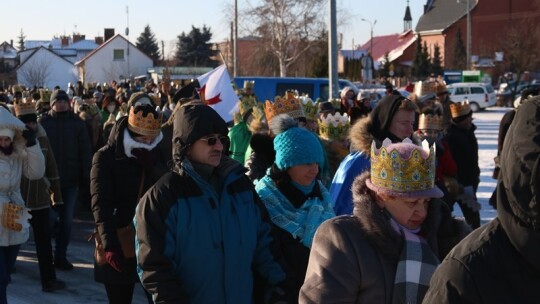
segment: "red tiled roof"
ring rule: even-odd
[[[390,53],[390,59],[392,60],[396,59],[391,56],[393,51],[403,50],[405,48],[415,41],[416,37],[413,31],[410,30],[403,33],[380,36],[373,37],[373,47],[372,58],[376,61],[382,61],[386,53]],[[371,43],[370,39],[367,42],[358,48],[358,50],[363,50],[370,51]]]

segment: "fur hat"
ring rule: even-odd
[[[435,146],[430,147],[426,140],[420,147],[412,143],[408,138],[402,142],[393,144],[388,138],[384,140],[381,148],[377,150],[375,142],[372,142],[370,164],[371,162],[371,177],[365,182],[368,188],[377,193],[381,193],[393,196],[412,198],[439,198],[443,196],[443,192],[435,185]]]
[[[270,123],[270,127],[276,136],[274,139],[274,149],[276,153],[275,163],[280,170],[283,170],[298,165],[317,163],[322,169],[324,160],[323,155],[322,145],[318,138],[311,132],[303,128],[298,127],[297,122],[287,114],[282,114],[275,117]]]
[[[128,102],[128,106],[131,107],[135,107],[135,106],[148,104],[154,107],[155,105],[152,98],[147,94],[143,92],[139,92],[131,95]]]
[[[6,136],[13,140],[16,132],[22,132],[26,128],[25,124],[14,116],[12,114],[10,111],[3,107],[0,107],[0,136]]]

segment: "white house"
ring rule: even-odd
[[[0,45],[0,60],[3,60],[5,65],[11,69],[15,67],[17,55],[17,50],[13,47],[12,43],[4,42]]]
[[[146,75],[148,70],[153,67],[153,60],[120,34],[116,34],[75,64],[79,74],[79,79],[84,83],[93,83],[108,82],[114,80],[119,80],[136,77],[142,75]]]
[[[37,48],[26,50],[19,53],[20,57],[21,63],[16,70],[18,83],[23,84],[27,87],[44,87],[52,89],[55,86],[65,87],[68,82],[77,82],[77,72],[72,62],[60,56],[46,47],[41,46]]]
[[[73,36],[64,36],[56,37],[51,40],[26,40],[24,43],[25,49],[34,49],[42,46],[51,50],[60,56],[73,63],[77,62],[86,56],[100,45],[103,39],[102,37],[97,37],[93,40],[86,39],[85,35],[77,34],[73,34]]]

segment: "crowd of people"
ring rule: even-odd
[[[535,286],[540,286],[539,206],[535,198],[539,190],[540,155],[540,97],[528,98],[505,127],[506,139],[498,157],[498,184],[492,200],[499,214],[493,221],[481,226],[476,193],[480,179],[477,142],[472,110],[467,101],[451,101],[444,81],[429,79],[410,88],[414,93],[406,97],[390,87],[373,109],[370,96],[346,86],[337,100],[314,100],[293,90],[271,100],[259,101],[253,92],[255,82],[247,82],[237,91],[239,99],[233,122],[226,122],[200,95],[196,81],[178,88],[166,83],[82,85],[50,90],[15,86],[0,95],[0,260],[0,303],[7,303],[6,289],[21,244],[28,239],[30,226],[34,232],[42,290],[48,293],[64,289],[67,283],[58,278],[55,271],[70,271],[74,267],[68,258],[73,218],[76,208],[91,210],[95,224],[94,281],[103,284],[109,303],[132,303],[135,284],[141,284],[150,303],[535,303],[539,295]],[[466,219],[453,218],[452,211],[457,202]]]

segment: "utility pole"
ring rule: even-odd
[[[127,24],[126,28],[125,33],[127,37],[127,74],[125,77],[129,79],[131,78],[130,65],[130,52],[129,33],[129,7],[127,6],[126,5]]]
[[[376,25],[377,21],[375,18],[374,22],[372,22],[369,20],[362,18],[361,21],[368,22],[370,25],[370,53],[372,57],[373,55],[373,27]]]
[[[329,8],[330,6],[329,15],[330,13],[329,20],[329,70],[329,99],[337,98],[339,89],[338,81],[337,64],[337,34],[336,11],[336,0],[329,0]]]
[[[467,56],[467,67],[470,71],[471,67],[471,49],[472,45],[471,26],[470,7],[470,0],[467,0],[467,40],[466,44]]]
[[[238,48],[238,0],[235,0],[234,5],[234,33],[233,54],[233,77],[237,77],[237,72],[238,66],[237,68],[238,54],[237,50]]]

